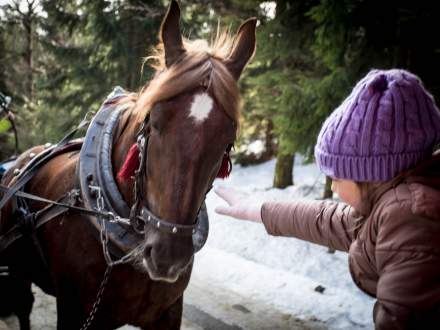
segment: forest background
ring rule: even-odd
[[[293,170],[295,154],[302,153],[308,161],[313,161],[313,149],[319,129],[325,119],[348,94],[356,82],[372,68],[386,69],[395,67],[407,69],[418,75],[436,99],[440,100],[440,39],[436,36],[440,28],[440,15],[436,1],[332,0],[280,0],[274,1],[240,0],[209,1],[204,0],[181,0],[183,33],[185,37],[211,39],[219,25],[235,31],[242,20],[255,15],[259,20],[257,32],[257,54],[240,81],[243,100],[243,113],[241,134],[236,146],[235,161],[243,165],[255,164],[276,157],[276,169],[273,181],[275,187],[283,188],[294,183]],[[57,141],[70,129],[77,125],[87,112],[97,110],[107,94],[117,85],[131,91],[138,91],[152,77],[152,69],[143,63],[151,48],[158,44],[158,30],[169,1],[158,0],[0,0],[0,92],[13,98],[12,109],[18,129],[21,151],[33,145]],[[0,119],[0,161],[14,154],[14,141],[5,119]],[[328,179],[325,197],[330,195]]]

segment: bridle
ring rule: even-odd
[[[139,165],[134,174],[134,186],[133,190],[135,199],[130,211],[130,222],[133,229],[140,234],[144,234],[147,227],[154,228],[162,232],[178,236],[190,236],[195,233],[199,224],[198,215],[194,224],[188,225],[184,225],[160,218],[156,215],[145,205],[141,207],[141,204],[145,197],[144,190],[143,180],[146,170],[147,151],[150,134],[149,130],[150,126],[150,115],[147,114],[138,131],[136,137],[136,143],[139,156]],[[199,84],[207,91],[211,85],[212,76],[211,73],[208,78]],[[232,145],[228,145],[225,155],[229,162],[228,166],[232,169],[232,165],[229,156]],[[212,188],[212,183],[204,195],[206,196]],[[200,212],[200,206],[197,214]]]
[[[198,225],[198,219],[193,225],[184,225],[175,223],[156,216],[146,205],[140,206],[145,197],[143,180],[146,170],[147,150],[150,133],[149,132],[149,115],[147,115],[144,120],[137,134],[136,141],[137,147],[139,154],[139,167],[135,170],[134,181],[134,197],[135,199],[130,211],[130,221],[131,225],[135,231],[141,234],[145,233],[145,229],[149,227],[154,228],[162,232],[172,234],[178,236],[190,236],[194,234]],[[208,193],[210,189],[206,192]]]
[[[134,190],[133,190],[135,199],[130,211],[130,221],[131,225],[136,232],[140,234],[145,234],[145,229],[149,227],[154,228],[162,232],[179,236],[190,236],[195,233],[198,225],[198,216],[196,216],[196,223],[189,225],[184,225],[160,218],[156,215],[145,205],[141,207],[141,204],[145,197],[144,192],[143,178],[145,174],[148,144],[150,135],[149,130],[149,122],[150,116],[147,114],[138,131],[136,137],[136,143],[139,156],[139,167],[135,170],[134,181]],[[212,84],[212,70],[207,78],[200,82],[200,86],[206,91],[209,90]],[[228,156],[229,166],[232,167],[229,155],[232,145],[227,148],[225,152]],[[211,184],[209,188],[204,195],[206,196],[212,188]],[[209,61],[211,69],[213,64]],[[200,206],[198,212],[200,212]]]

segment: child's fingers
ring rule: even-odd
[[[219,214],[224,215],[231,216],[231,208],[227,206],[219,206],[215,208],[215,212]]]
[[[234,207],[228,206],[219,206],[215,208],[215,212],[221,215],[223,215],[231,217],[237,219],[245,219],[243,216],[245,215],[240,211],[241,210]]]
[[[235,190],[231,188],[227,188],[222,186],[217,186],[214,190],[217,195],[223,199],[230,205],[232,205],[242,198],[243,195]]]

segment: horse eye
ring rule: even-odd
[[[159,126],[157,121],[151,121],[150,124],[151,122],[151,127],[155,130],[159,131],[160,126]]]
[[[156,113],[150,117],[150,122],[151,128],[153,128],[155,130],[160,131],[161,127],[161,115]]]

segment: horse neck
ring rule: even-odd
[[[124,163],[130,148],[136,141],[136,133],[138,130],[139,126],[134,119],[135,116],[132,114],[131,110],[127,110],[121,117],[119,121],[112,150],[112,165],[114,170],[114,174],[116,177]],[[117,177],[116,181],[118,188],[128,205],[132,205],[134,200],[133,191],[134,179],[121,180]]]

